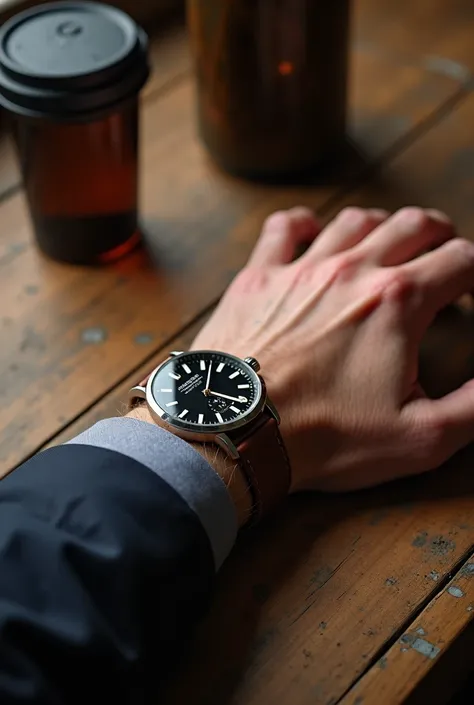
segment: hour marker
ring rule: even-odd
[[[173,390],[171,389],[161,389],[160,391],[163,393],[172,393]]]
[[[240,371],[237,371],[233,373],[229,376],[229,379],[233,379],[239,375],[240,373]]]
[[[202,414],[199,414],[198,418],[198,422],[199,424],[203,424],[204,420],[204,414],[200,413]]]
[[[186,409],[184,409],[178,416],[178,418],[183,418],[190,412]]]
[[[178,380],[182,377],[178,374],[176,374],[172,372],[170,372],[169,375],[172,379]]]
[[[173,401],[168,403],[167,402],[166,407],[171,407],[177,405],[178,405],[178,401]]]
[[[206,369],[206,364],[204,360],[201,360],[200,363],[200,369],[201,371],[205,371]]]
[[[225,363],[221,363],[217,366],[216,371],[216,372],[220,373],[223,369],[225,367]]]
[[[240,414],[241,412],[242,411],[238,408],[234,406],[230,406],[230,410],[231,410],[236,413]]]
[[[250,385],[248,384],[240,384],[242,385],[238,385],[238,389],[246,389],[250,388]]]
[[[182,367],[187,374],[190,374],[191,372],[191,368],[186,364],[182,364]]]
[[[223,423],[223,419],[222,415],[218,412],[216,412],[216,416],[219,422],[219,423]]]

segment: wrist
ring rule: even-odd
[[[249,486],[238,463],[227,456],[216,444],[206,443],[188,442],[205,460],[210,466],[221,478],[226,486],[235,507],[239,526],[243,526],[249,521],[252,511],[252,498]],[[155,425],[159,425],[166,430],[170,430],[165,425],[153,419],[146,404],[140,404],[130,411],[127,416]]]

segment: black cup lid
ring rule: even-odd
[[[38,6],[15,16],[3,25],[0,31],[0,103],[10,111],[25,115],[66,119],[103,110],[137,93],[145,83],[149,72],[147,53],[147,36],[127,14],[110,6],[92,2],[56,2]]]

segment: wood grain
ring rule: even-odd
[[[3,203],[0,225],[0,277],[3,285],[0,306],[0,399],[0,467],[6,472],[107,392],[220,295],[236,271],[245,261],[266,214],[274,209],[300,201],[318,207],[339,190],[341,183],[335,180],[333,185],[281,189],[240,182],[219,173],[212,165],[195,137],[193,113],[193,84],[188,79],[158,99],[147,102],[143,112],[142,171],[143,175],[142,204],[149,258],[142,251],[106,270],[89,270],[62,266],[43,259],[31,245],[31,231],[21,193]],[[412,127],[426,119],[460,87],[452,80],[425,73],[415,68],[372,60],[372,55],[356,54],[352,100],[352,135],[369,160],[377,159]],[[390,81],[391,89],[380,93],[377,87]],[[350,172],[352,176],[366,167],[364,161]],[[421,90],[428,83],[430,91]]]
[[[474,7],[471,0],[454,0],[446,4],[445,0],[418,0],[415,4],[409,0],[362,0],[354,5],[354,39],[376,53],[393,54],[400,58],[404,55],[406,60],[411,63],[415,61],[429,69],[446,75],[455,76],[460,80],[470,80],[474,69],[474,53],[472,47],[472,28],[474,20]]]
[[[398,637],[390,648],[341,701],[339,705],[390,705],[397,705],[403,702],[412,705],[424,705],[428,702],[434,705],[443,705],[454,693],[460,666],[466,672],[471,669],[474,638],[474,556],[471,557],[410,625],[409,629]]]

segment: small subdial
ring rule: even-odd
[[[211,410],[215,412],[222,412],[226,411],[229,407],[231,403],[224,399],[217,397],[208,397],[208,405]]]

